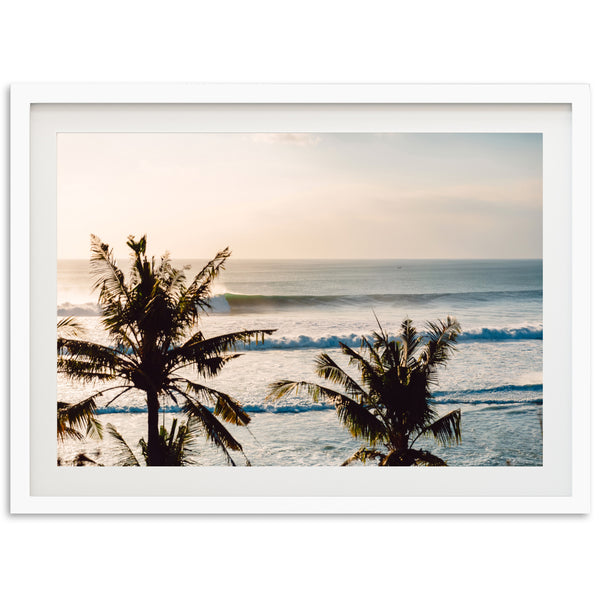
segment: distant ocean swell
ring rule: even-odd
[[[348,306],[353,307],[364,306],[371,307],[379,305],[422,305],[440,300],[447,300],[459,303],[475,303],[508,300],[533,300],[542,298],[542,290],[520,290],[514,291],[439,293],[399,294],[334,295],[302,295],[298,296],[280,295],[247,295],[228,293],[214,297],[211,302],[213,312],[240,313],[267,312],[278,309],[290,309],[294,310]]]
[[[298,296],[278,295],[248,295],[227,293],[213,297],[211,301],[212,311],[216,313],[257,313],[281,310],[303,310],[348,307],[365,307],[370,308],[383,305],[402,306],[410,305],[417,306],[424,305],[440,300],[450,301],[458,304],[542,299],[542,290],[520,290],[516,291],[501,291],[445,293],[397,294],[338,295],[302,295]],[[100,314],[99,307],[94,303],[75,304],[65,302],[57,306],[57,315],[62,316],[96,316]]]

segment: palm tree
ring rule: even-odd
[[[221,251],[201,269],[188,285],[184,271],[173,267],[167,253],[158,261],[146,255],[146,235],[136,241],[131,235],[127,242],[132,258],[131,272],[128,281],[118,266],[109,247],[92,234],[91,245],[91,272],[94,278],[93,288],[98,291],[103,325],[109,335],[110,343],[106,345],[74,338],[58,337],[58,372],[84,383],[99,382],[111,384],[87,399],[94,400],[110,391],[117,393],[109,402],[136,389],[145,392],[148,413],[147,426],[147,465],[164,466],[168,460],[161,444],[159,425],[160,400],[173,401],[198,423],[208,440],[224,452],[230,464],[235,465],[229,451],[242,451],[242,447],[219,420],[240,426],[249,424],[250,418],[239,403],[227,394],[184,376],[181,371],[187,367],[204,379],[216,376],[228,362],[240,355],[232,352],[239,344],[261,339],[275,330],[247,330],[206,338],[197,327],[200,314],[210,308],[210,288],[230,254],[229,248]],[[204,403],[212,406],[212,412]]]
[[[393,339],[379,326],[379,331],[373,332],[372,341],[362,336],[360,350],[356,351],[344,344],[339,344],[343,354],[348,357],[349,365],[356,368],[361,376],[358,381],[345,371],[326,353],[319,354],[315,361],[317,375],[334,385],[336,389],[304,381],[281,380],[270,385],[269,399],[276,399],[305,391],[316,401],[323,400],[334,404],[339,419],[354,437],[363,439],[368,443],[342,464],[347,465],[354,461],[377,459],[380,466],[409,466],[413,465],[446,466],[442,459],[424,450],[415,448],[415,444],[420,437],[433,437],[439,444],[448,445],[461,442],[460,410],[454,410],[440,418],[431,404],[432,394],[431,387],[437,383],[437,373],[440,367],[446,364],[454,352],[457,337],[461,330],[458,322],[449,316],[445,321],[429,322],[423,336],[418,334],[410,319],[404,320],[397,339]]]

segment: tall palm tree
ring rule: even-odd
[[[145,393],[148,412],[147,427],[147,465],[162,466],[167,463],[159,432],[160,400],[173,401],[198,422],[208,439],[224,452],[230,464],[235,464],[229,451],[242,451],[242,447],[219,420],[236,425],[247,425],[251,419],[239,404],[227,394],[185,377],[180,371],[189,367],[204,380],[216,376],[228,362],[240,355],[232,352],[241,344],[264,338],[275,330],[247,330],[206,338],[198,328],[199,315],[210,307],[210,288],[230,254],[229,248],[217,253],[188,284],[184,271],[173,267],[167,253],[158,261],[147,258],[145,234],[137,241],[130,235],[127,244],[131,251],[131,271],[128,281],[118,266],[109,247],[92,234],[91,245],[91,272],[94,278],[93,288],[98,291],[103,325],[109,335],[110,343],[106,345],[74,338],[58,337],[58,372],[81,382],[101,382],[110,385],[87,399],[94,400],[110,391],[117,392],[111,401],[136,389]],[[212,412],[205,404],[212,405]]]
[[[420,437],[431,437],[444,446],[461,441],[460,410],[454,410],[440,418],[431,404],[432,394],[431,387],[437,383],[437,374],[440,367],[446,364],[454,352],[457,337],[461,330],[458,322],[449,316],[445,321],[428,322],[426,331],[422,335],[418,334],[410,319],[404,320],[397,339],[392,339],[381,327],[372,334],[372,341],[363,335],[359,352],[340,342],[340,349],[348,359],[349,365],[357,369],[360,377],[356,379],[346,372],[326,353],[319,354],[315,361],[317,375],[334,385],[335,389],[311,382],[283,380],[271,384],[268,398],[275,399],[305,391],[316,401],[322,400],[333,403],[340,421],[354,437],[363,439],[368,443],[342,464],[346,465],[357,460],[377,459],[380,466],[408,466],[413,465],[446,466],[442,459],[414,445]]]

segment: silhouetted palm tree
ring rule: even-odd
[[[93,400],[109,391],[120,390],[111,401],[135,389],[145,392],[148,412],[147,463],[150,467],[166,465],[166,457],[160,443],[159,420],[160,400],[173,401],[198,422],[208,439],[225,453],[230,464],[234,463],[229,451],[242,451],[242,447],[219,420],[236,425],[247,425],[251,418],[231,396],[181,375],[181,369],[191,368],[204,379],[216,376],[228,362],[240,355],[231,352],[240,344],[263,338],[275,330],[246,330],[207,338],[197,329],[199,314],[210,307],[210,287],[230,254],[228,249],[221,251],[187,284],[185,272],[173,267],[167,254],[158,261],[146,256],[146,235],[137,241],[130,235],[127,244],[133,253],[129,281],[117,266],[111,250],[96,237],[92,235],[91,250],[91,272],[95,278],[94,289],[98,291],[103,324],[110,337],[110,345],[62,337],[58,338],[58,371],[69,377],[87,383],[98,382],[115,383],[86,399]],[[204,403],[212,405],[212,412]]]
[[[413,465],[446,466],[442,459],[424,450],[415,448],[416,441],[421,437],[430,436],[443,445],[461,442],[460,410],[455,410],[439,418],[431,403],[431,388],[437,381],[437,372],[440,366],[445,365],[454,351],[457,337],[461,330],[457,321],[450,317],[444,321],[428,322],[426,331],[419,336],[410,319],[403,321],[398,338],[393,340],[381,327],[379,332],[373,332],[371,341],[363,336],[360,350],[356,351],[340,342],[341,352],[348,357],[349,365],[356,368],[360,376],[358,381],[345,371],[326,353],[319,354],[316,361],[316,374],[335,385],[334,389],[311,382],[283,380],[271,384],[268,398],[275,399],[305,391],[316,401],[322,400],[333,403],[340,420],[353,436],[364,440],[368,443],[342,464],[346,465],[357,460],[378,459],[380,466],[408,466]]]

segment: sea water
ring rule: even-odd
[[[381,326],[392,335],[398,332],[402,320],[409,316],[420,331],[428,321],[452,315],[461,323],[462,331],[454,358],[439,373],[439,382],[434,391],[434,407],[440,415],[460,407],[462,414],[463,444],[443,449],[428,439],[418,444],[455,466],[542,465],[542,260],[240,260],[230,259],[214,284],[211,308],[199,323],[206,336],[248,329],[276,329],[275,334],[241,348],[242,355],[226,365],[221,374],[205,383],[238,399],[252,418],[249,428],[227,425],[243,446],[246,457],[232,455],[237,464],[290,466],[338,466],[362,445],[341,426],[331,405],[314,402],[302,394],[273,402],[266,399],[269,383],[281,379],[320,381],[314,372],[314,358],[325,350],[344,368],[348,363],[339,349],[339,342],[359,348],[361,338]],[[58,317],[73,316],[85,327],[86,338],[108,344],[91,285],[87,260],[58,262]],[[111,391],[98,401],[101,423],[114,425],[139,457],[138,439],[146,436],[146,417],[143,393],[125,394],[106,406],[116,393]],[[100,440],[59,443],[58,456],[65,463],[82,451],[101,465],[118,465],[118,447],[109,435]],[[58,376],[58,400],[76,402],[102,389],[102,385],[80,385]],[[225,456],[200,439],[197,446],[197,462],[201,465],[226,465]],[[173,419],[184,420],[176,405],[164,398],[162,420],[168,427]],[[188,265],[191,278],[207,261],[173,261],[176,266]],[[184,376],[195,378],[191,369]]]

